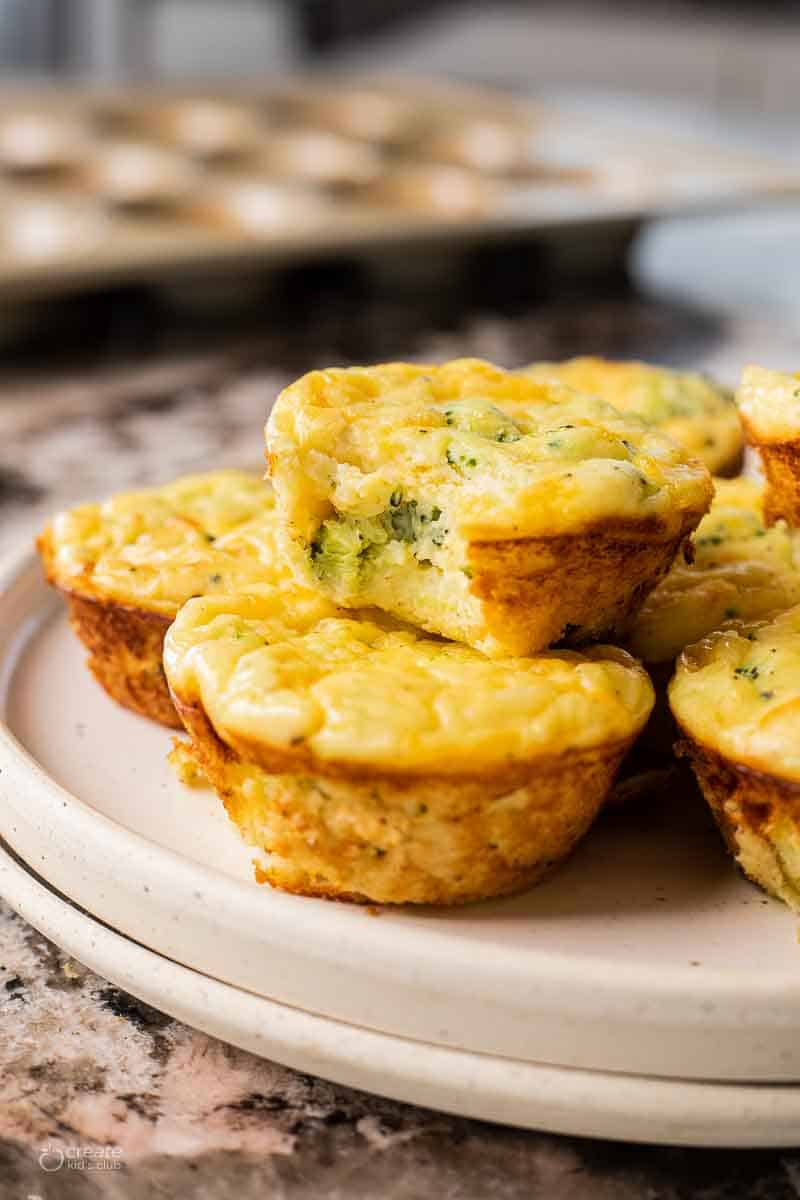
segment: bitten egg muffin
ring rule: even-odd
[[[800,912],[800,606],[796,606],[765,622],[736,624],[716,632],[683,652],[670,691],[670,704],[685,740],[683,747],[733,856],[748,877]]]
[[[800,526],[800,374],[789,374],[750,365],[743,372],[737,399],[748,443],[758,449],[767,483],[765,510],[768,523],[782,518],[795,526]]]
[[[635,413],[647,422],[678,441],[704,462],[711,472],[724,475],[733,473],[739,468],[743,447],[743,431],[732,392],[698,372],[675,370],[638,361],[611,361],[590,355],[556,363],[545,362],[532,364],[523,371],[530,379],[554,378],[578,389],[598,396],[623,412]]]
[[[575,643],[601,637],[624,627],[666,570],[708,507],[714,490],[706,468],[670,439],[599,400],[557,382],[530,380],[477,360],[464,359],[437,366],[402,364],[313,371],[282,392],[267,424],[268,455],[287,552],[300,577],[346,608],[375,606],[426,630],[468,643],[493,656],[531,654],[565,636]]]
[[[497,662],[464,645],[445,642],[381,618],[332,617],[298,631],[275,596],[210,597],[188,601],[165,637],[164,664],[175,704],[191,737],[197,762],[219,793],[245,841],[260,851],[256,877],[294,893],[391,903],[456,903],[518,891],[538,881],[571,850],[599,812],[623,755],[646,720],[653,703],[652,685],[642,667],[622,650],[607,646]]]
[[[758,620],[800,602],[800,536],[781,522],[768,528],[764,519],[764,486],[758,481],[744,477],[733,480],[715,480],[715,497],[709,512],[703,519],[694,534],[694,562],[678,559],[668,573],[646,599],[635,620],[625,643],[629,650],[649,664],[671,663],[686,645],[690,645],[731,619]]]
[[[324,615],[333,610],[321,595],[298,587],[276,544],[273,491],[268,484],[253,474],[231,469],[182,477],[164,486],[116,495],[101,504],[86,504],[58,514],[36,542],[49,580],[67,598],[72,626],[89,651],[88,665],[98,682],[122,705],[172,728],[182,727],[172,705],[162,667],[163,635],[183,603],[194,595],[269,586],[284,590],[299,614]]]

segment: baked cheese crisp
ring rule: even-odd
[[[608,646],[496,662],[464,645],[444,642],[380,619],[330,617],[305,630],[292,628],[277,597],[213,597],[188,602],[166,636],[164,659],[170,687],[204,773],[212,780],[247,842],[268,853],[260,876],[289,891],[390,902],[455,902],[517,890],[537,880],[574,845],[599,811],[623,754],[650,714],[654,693],[647,675],[626,652]]]
[[[800,911],[800,606],[795,606],[766,622],[733,624],[685,650],[670,688],[670,706],[686,739],[686,750],[705,795],[733,853],[747,876]]]
[[[768,528],[764,519],[764,487],[757,480],[745,478],[715,481],[716,494],[710,511],[702,520],[693,538],[694,560],[691,564],[679,558],[659,585],[647,597],[625,642],[632,653],[651,664],[670,662],[685,648],[732,619],[757,620],[800,603],[800,535],[789,529],[783,521]]]
[[[38,545],[50,582],[68,598],[73,627],[90,652],[89,664],[97,679],[118,702],[164,724],[180,728],[166,688],[161,662],[163,634],[182,604],[192,596],[233,590],[247,592],[267,585],[285,592],[298,613],[307,611],[314,619],[333,610],[319,593],[299,587],[277,546],[273,490],[255,475],[231,469],[183,477],[165,486],[119,494],[100,504],[86,504],[59,514],[39,538]]]
[[[800,524],[800,374],[789,374],[751,365],[744,370],[737,398],[748,442],[759,452],[767,482],[766,517],[769,522],[783,518],[796,527]]]
[[[401,364],[311,372],[281,393],[267,425],[269,462],[288,553],[299,576],[345,608],[375,606],[423,628],[472,645],[491,655],[531,653],[565,636],[578,643],[622,628],[663,573],[710,504],[713,486],[705,467],[669,438],[599,400],[557,382],[531,380],[467,358],[436,367]]]
[[[674,370],[642,362],[613,361],[587,356],[556,363],[545,362],[532,364],[522,372],[532,379],[555,379],[605,400],[621,411],[638,415],[646,422],[672,437],[705,463],[710,471],[717,474],[730,474],[738,468],[743,448],[743,432],[732,392],[699,372]]]

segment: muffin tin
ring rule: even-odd
[[[403,81],[305,78],[225,93],[147,89],[111,92],[54,89],[34,93],[6,90],[0,102],[0,295],[34,296],[128,280],[169,281],[189,269],[261,266],[320,256],[470,240],[612,222],[799,189],[800,173],[759,157],[626,130],[602,118],[471,87]]]

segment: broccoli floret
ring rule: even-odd
[[[417,502],[413,500],[406,502],[399,501],[388,510],[389,523],[392,535],[395,539],[409,543],[415,541],[419,535],[422,517],[418,511]]]
[[[497,407],[479,398],[469,398],[450,404],[444,411],[446,423],[464,432],[476,434],[482,437],[502,443],[518,441],[523,436],[521,431],[511,419]]]
[[[412,543],[428,535],[436,546],[441,545],[447,532],[440,524],[442,512],[438,506],[433,506],[429,509],[419,505],[416,500],[402,501],[402,493],[398,490],[392,494],[389,510],[384,514],[392,539]]]
[[[442,546],[448,531],[444,524],[442,510],[435,505],[429,509],[420,505],[416,500],[404,501],[400,488],[391,493],[389,507],[377,517],[355,517],[340,515],[330,518],[321,525],[309,548],[311,563],[317,578],[351,595],[358,589],[362,575],[381,548],[391,541],[413,544],[427,538],[436,546]],[[429,562],[424,557],[419,562]]]
[[[464,454],[458,454],[449,446],[446,452],[446,461],[452,468],[461,474],[468,470],[474,470],[478,464],[478,460],[474,455]]]
[[[389,536],[380,518],[354,518],[340,515],[323,522],[310,546],[310,555],[314,572],[322,580],[350,592],[356,590],[364,563],[375,549],[389,540]]]

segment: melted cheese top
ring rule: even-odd
[[[704,513],[712,495],[711,481],[703,465],[669,438],[598,399],[556,382],[531,380],[469,358],[439,366],[397,365],[313,371],[282,392],[266,426],[272,476],[280,505],[294,535],[310,542],[318,526],[333,513],[370,518],[388,510],[392,496],[434,505],[446,514],[448,528],[460,537],[497,539],[551,535],[585,529],[606,519],[653,519],[667,536],[682,527],[687,511]]]
[[[162,487],[116,495],[102,504],[86,504],[59,514],[44,537],[51,549],[53,581],[66,590],[156,612],[171,618],[188,598],[213,592],[248,591],[264,585],[288,589],[294,588],[293,576],[277,545],[275,506],[271,487],[256,476],[233,469],[183,477]],[[334,611],[329,603],[310,594],[305,599],[317,607],[317,615]]]
[[[684,651],[670,687],[670,702],[675,716],[690,735],[739,763],[764,772],[800,781],[800,606],[795,606],[769,621],[735,626],[715,633]]]
[[[522,372],[529,378],[540,379],[551,378],[603,399],[622,412],[633,413],[678,441],[704,462],[713,473],[735,460],[743,445],[742,428],[733,396],[729,391],[698,372],[674,370],[641,362],[612,361],[587,356],[561,362],[533,364]]]
[[[633,625],[627,645],[634,654],[651,663],[673,660],[684,648],[732,619],[757,620],[800,602],[800,536],[780,521],[768,529],[763,520],[763,486],[754,479],[715,480],[716,495],[710,511],[700,524],[694,536],[695,558],[693,565],[679,559],[658,587],[648,596]]]
[[[737,395],[737,400],[741,414],[756,437],[768,441],[778,441],[800,439],[800,373],[790,374],[755,366],[749,366],[744,369]]]
[[[171,687],[183,699],[200,700],[219,735],[234,747],[239,739],[271,747],[308,749],[316,759],[410,771],[433,770],[455,774],[525,762],[538,756],[629,739],[641,728],[653,705],[653,691],[648,676],[626,652],[600,645],[583,653],[551,652],[536,658],[493,661],[464,645],[447,643],[412,630],[366,619],[326,618],[304,633],[288,625],[275,598],[256,597],[234,598],[210,597],[188,602],[166,636],[164,662]]]

